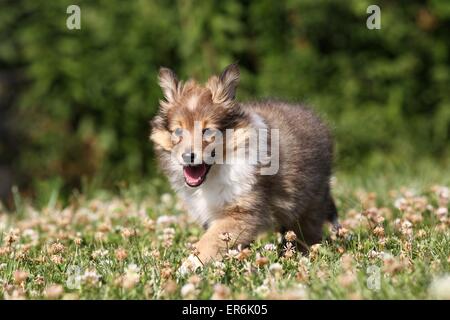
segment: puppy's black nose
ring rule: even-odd
[[[183,152],[182,157],[185,163],[189,164],[193,164],[196,156],[195,153],[191,152],[186,152],[188,153],[184,153]]]

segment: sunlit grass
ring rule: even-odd
[[[450,298],[450,221],[448,213],[449,193],[446,175],[427,182],[414,176],[404,180],[395,176],[385,177],[368,176],[365,180],[342,175],[332,182],[343,228],[337,233],[327,229],[324,241],[312,247],[309,256],[304,256],[282,242],[284,237],[292,243],[298,235],[270,233],[263,235],[247,250],[241,248],[228,254],[222,261],[207,265],[194,275],[182,276],[176,272],[184,258],[189,255],[189,244],[197,242],[203,231],[184,214],[176,200],[161,180],[155,180],[144,186],[124,187],[115,195],[105,192],[97,192],[75,195],[65,207],[53,197],[44,207],[37,209],[16,195],[21,214],[9,213],[2,209],[0,215],[0,297],[7,299],[183,299],[243,299],[247,298],[294,299],[395,299]]]

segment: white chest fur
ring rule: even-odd
[[[180,195],[183,199],[191,216],[203,225],[219,217],[225,205],[230,204],[244,194],[250,192],[255,180],[255,167],[251,165],[243,163],[229,164],[213,165],[205,182],[199,187],[194,189],[187,187],[181,190]]]
[[[205,181],[202,185],[196,188],[187,187],[184,183],[181,188],[179,182],[174,182],[173,185],[184,202],[191,216],[201,224],[206,224],[215,219],[219,218],[225,206],[237,201],[239,197],[251,192],[257,178],[256,171],[257,164],[249,162],[247,156],[237,154],[231,163],[226,162],[223,164],[214,164],[211,168]],[[267,128],[262,117],[252,113],[251,118],[251,127],[257,135],[257,130]],[[249,148],[257,148],[257,145],[249,145]],[[237,136],[241,136],[246,135],[235,132]]]

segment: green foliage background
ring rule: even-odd
[[[80,185],[83,177],[98,177],[103,182],[110,183],[122,180],[137,180],[156,174],[149,137],[149,121],[156,111],[161,94],[155,79],[160,65],[172,67],[182,77],[192,76],[204,81],[211,72],[217,73],[230,62],[239,61],[242,75],[238,98],[242,100],[267,97],[274,97],[309,103],[331,124],[337,140],[337,168],[344,171],[359,168],[382,168],[387,165],[402,167],[408,163],[413,165],[422,159],[431,159],[437,165],[448,165],[450,122],[450,2],[446,0],[415,1],[316,0],[202,1],[184,0],[172,1],[152,0],[124,1],[118,0],[80,1],[4,0],[0,2],[0,80],[0,88],[2,135],[0,139],[0,164],[12,171],[14,183],[25,186],[44,186],[46,181],[71,187]],[[382,30],[366,29],[367,7],[376,2],[381,8]],[[68,30],[66,9],[71,3],[81,6],[81,30]]]

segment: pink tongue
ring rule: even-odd
[[[206,173],[206,165],[204,164],[200,164],[202,165],[188,166],[184,167],[183,172],[184,172],[184,176],[186,180],[189,185],[197,186],[201,183],[203,178]]]

